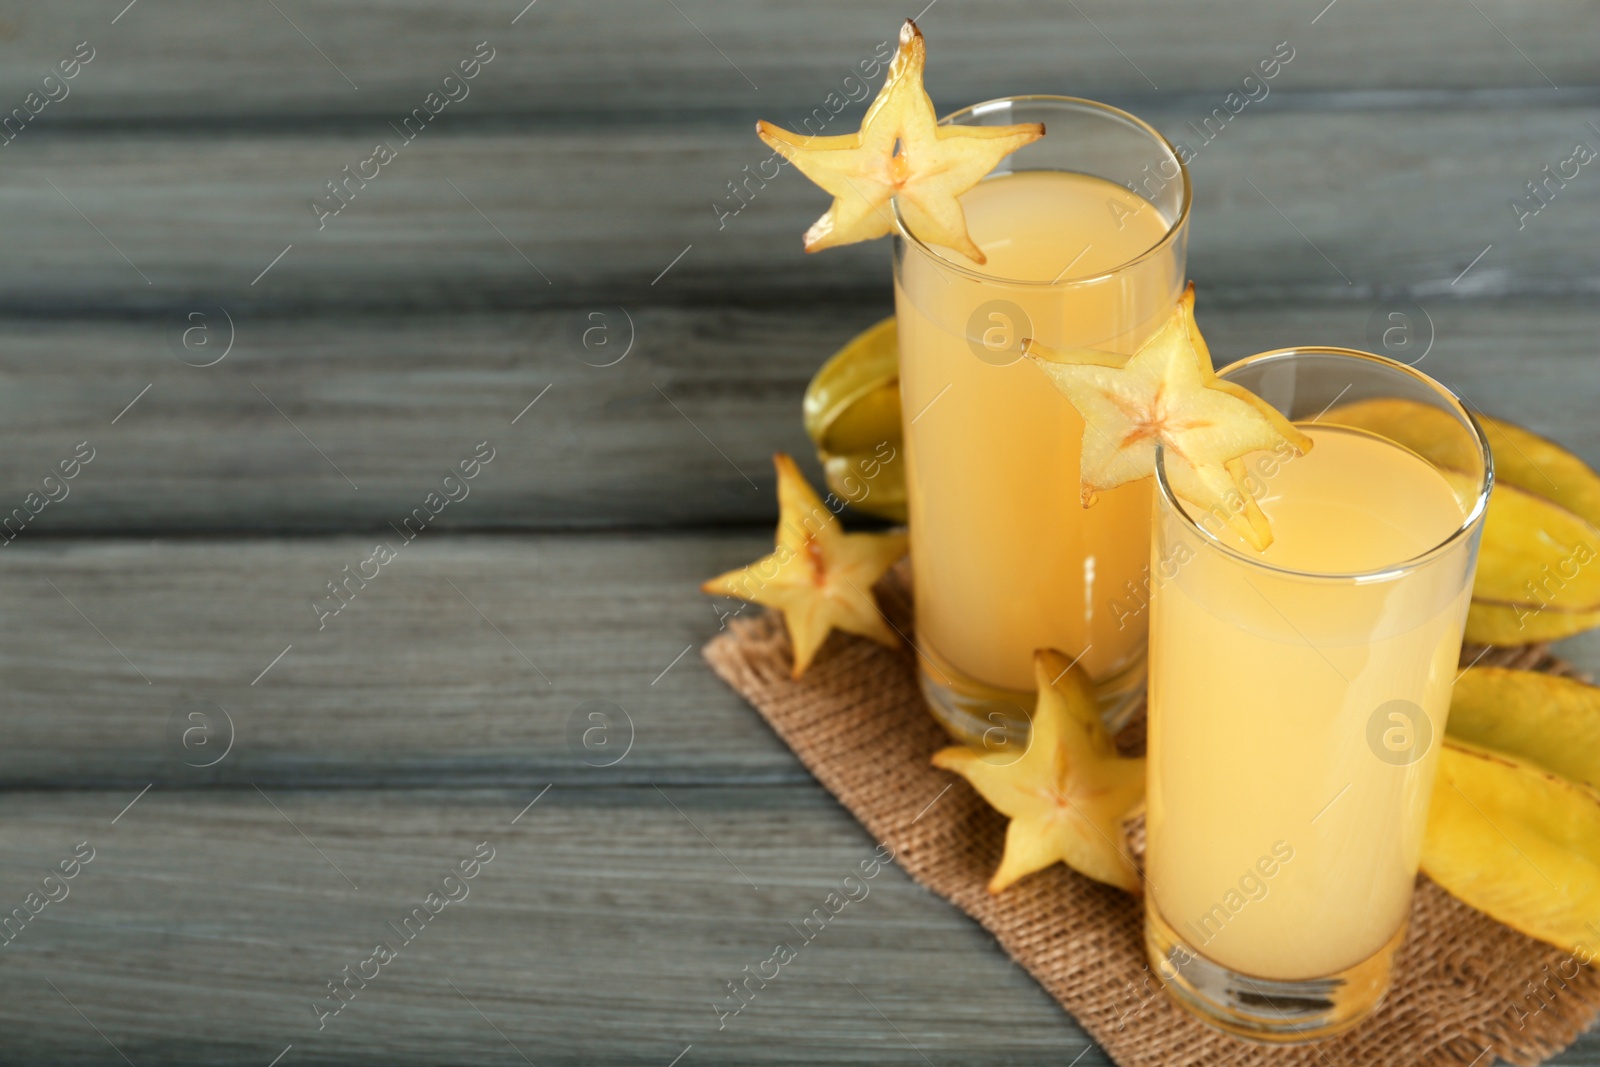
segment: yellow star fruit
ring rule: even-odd
[[[908,518],[902,455],[904,451],[900,409],[898,336],[895,316],[889,316],[860,333],[827,360],[807,385],[803,400],[803,423],[817,450],[828,487],[858,510],[904,524]]]
[[[1023,352],[1036,362],[1085,419],[1081,474],[1083,505],[1091,504],[1096,493],[1154,474],[1156,444],[1165,448],[1167,477],[1174,493],[1234,529],[1259,550],[1272,542],[1267,520],[1243,484],[1243,457],[1255,451],[1291,449],[1300,455],[1310,450],[1312,441],[1269,404],[1242,387],[1216,378],[1209,351],[1193,320],[1194,290],[1191,282],[1168,321],[1132,356],[1089,349],[1050,349],[1028,338]]]
[[[700,589],[707,594],[732,596],[782,611],[794,651],[793,677],[799,679],[831,630],[836,629],[863,636],[891,648],[899,647],[899,639],[882,616],[871,591],[875,583],[907,551],[908,539],[904,534],[846,534],[834,513],[822,503],[789,455],[775,455],[780,513],[775,551],[750,565],[723,574],[704,583]]]
[[[1516,425],[1478,412],[1476,416],[1492,447],[1496,482],[1487,510],[1466,633],[1470,642],[1507,646],[1561,639],[1600,625],[1600,571],[1591,565],[1600,557],[1600,475],[1567,449]],[[1399,398],[1371,398],[1333,408],[1320,421],[1366,429],[1409,448],[1444,469],[1465,500],[1476,494],[1475,480],[1458,473],[1472,470],[1477,462],[1475,447],[1451,414],[1432,406]]]
[[[987,888],[997,894],[1025,876],[1060,861],[1091,878],[1137,894],[1141,889],[1140,879],[1125,842],[1121,819],[1145,794],[1145,759],[1121,758],[1100,720],[1092,683],[1085,672],[1060,653],[1049,649],[1035,652],[1035,674],[1039,693],[1026,752],[1015,760],[961,745],[942,749],[933,756],[933,765],[960,774],[990,805],[1010,818],[1002,861]]]
[[[1455,897],[1509,927],[1570,952],[1593,955],[1600,930],[1600,793],[1514,756],[1450,740],[1441,751],[1421,857],[1421,870]]]
[[[922,81],[926,57],[925,41],[914,21],[908,19],[901,30],[898,50],[881,89],[868,110],[857,133],[832,136],[809,136],[792,133],[764,121],[757,124],[758,136],[835,199],[831,207],[804,235],[806,252],[879,238],[895,229],[889,205],[894,200],[909,230],[927,243],[951,247],[981,265],[987,259],[967,233],[964,213],[956,198],[977,184],[1007,155],[1044,136],[1042,123],[1002,126],[940,125]]]
[[[1600,790],[1600,688],[1569,678],[1534,671],[1476,666],[1463,670],[1454,683],[1447,732],[1454,739],[1514,756],[1581,784]]]

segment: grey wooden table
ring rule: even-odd
[[[697,581],[760,554],[771,537],[773,450],[807,453],[797,414],[802,385],[828,351],[890,307],[884,243],[804,258],[798,237],[825,200],[796,176],[733,188],[768,154],[751,134],[757,116],[792,124],[838,95],[864,96],[849,78],[914,11],[877,3],[713,0],[345,0],[59,0],[0,6],[0,216],[0,512],[19,507],[0,556],[5,727],[0,753],[0,911],[41,901],[45,874],[78,851],[94,859],[0,945],[0,1058],[29,1063],[865,1063],[1104,1064],[1102,1053],[976,926],[893,870],[724,1030],[712,1007],[873,845],[695,653],[719,624]],[[1212,348],[1228,358],[1293,342],[1373,346],[1391,311],[1412,315],[1426,368],[1476,402],[1600,458],[1596,359],[1600,176],[1592,163],[1532,202],[1525,187],[1600,137],[1600,25],[1593,0],[1335,0],[1121,3],[935,1],[922,15],[933,49],[929,88],[942,108],[1025,90],[1092,96],[1128,106],[1197,150],[1191,263]],[[1227,95],[1284,41],[1293,53],[1265,96],[1233,112]],[[432,892],[453,899],[379,965],[366,962]],[[593,700],[613,706],[608,750],[582,743]],[[327,984],[378,967],[336,1016]],[[1600,1034],[1557,1061],[1600,1065]],[[1600,642],[1578,642],[1568,655],[1600,667]],[[400,545],[391,560],[366,564],[379,540]]]

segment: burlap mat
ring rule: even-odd
[[[1496,1056],[1518,1065],[1534,1065],[1571,1043],[1600,1011],[1600,976],[1593,965],[1579,966],[1567,953],[1525,937],[1458,902],[1421,876],[1394,988],[1371,1020],[1351,1033],[1313,1045],[1277,1049],[1244,1042],[1205,1027],[1169,1001],[1143,958],[1140,902],[1058,865],[1025,879],[996,898],[984,887],[999,858],[1005,821],[958,777],[932,768],[928,757],[950,741],[926,710],[915,681],[913,654],[834,633],[802,680],[790,680],[790,646],[780,615],[737,620],[702,651],[715,672],[754,706],[807,767],[877,839],[889,841],[903,870],[979,922],[1124,1067],[1228,1064],[1321,1067],[1440,1065],[1486,1067]],[[894,624],[909,635],[910,614],[901,574],[879,585],[880,600]],[[1485,655],[1481,661],[1568,673],[1566,665],[1536,650]],[[1117,739],[1142,745],[1142,728],[1137,724]]]

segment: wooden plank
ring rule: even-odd
[[[708,671],[697,651],[739,604],[700,595],[698,582],[770,551],[770,535],[459,537],[425,531],[367,584],[346,586],[349,605],[323,617],[311,605],[334,605],[325,583],[354,571],[383,535],[285,541],[17,542],[0,573],[0,669],[7,680],[7,741],[0,749],[0,788],[181,787],[215,784],[267,787],[448,786],[639,783],[790,783],[808,780],[806,773],[751,710]],[[1589,668],[1600,666],[1600,639],[1574,641],[1565,654]]]
[[[236,315],[363,306],[391,311],[651,303],[852,300],[888,286],[887,242],[805,256],[799,235],[826,205],[826,196],[788,170],[766,185],[749,176],[748,204],[729,189],[770,156],[742,121],[700,126],[601,132],[427,129],[406,144],[384,123],[322,134],[237,134],[224,139],[158,132],[41,136],[11,146],[0,202],[12,222],[0,282],[0,311],[77,315],[129,311],[179,317],[206,303],[222,304]],[[1442,112],[1417,108],[1365,113],[1245,110],[1207,144],[1195,133],[1208,110],[1183,106],[1153,110],[1148,116],[1196,153],[1192,273],[1203,282],[1281,299],[1310,295],[1349,299],[1392,290],[1431,295],[1583,294],[1600,284],[1591,250],[1600,237],[1600,184],[1581,171],[1536,216],[1520,217],[1509,205],[1545,165],[1558,166],[1579,140],[1600,143],[1580,106]],[[361,188],[351,176],[345,202],[327,193],[324,185],[371,157],[380,138],[401,144],[398,155]]]
[[[992,1057],[1082,1051],[1082,1033],[969,922],[891,867],[872,880],[870,894],[815,937],[775,987],[720,1030],[711,1004],[781,939],[872,852],[874,843],[814,785],[773,789],[553,790],[511,824],[538,791],[263,793],[254,790],[152,791],[110,826],[134,793],[23,794],[8,801],[0,898],[17,905],[80,840],[96,849],[62,900],[52,903],[9,944],[0,983],[0,1011],[12,1055],[29,1062],[106,1063],[120,1051],[133,1062],[266,1063],[293,1044],[293,1063],[520,1063],[517,1050],[534,1063],[668,1062],[693,1043],[695,1062],[922,1062],[846,981],[853,981],[927,1052]],[[384,938],[400,952],[319,1031],[315,1005]],[[428,893],[460,895],[407,943],[396,930]],[[446,888],[442,880],[483,841],[494,853],[475,878]]]
[[[665,788],[433,791],[152,790],[124,812],[134,792],[11,793],[0,841],[0,900],[16,907],[82,841],[94,856],[4,948],[0,1004],[9,1053],[19,1061],[81,1064],[179,1062],[203,1064],[282,1063],[672,1063],[686,1063],[1107,1064],[1068,1017],[971,922],[889,865],[863,884],[867,893],[799,946],[797,956],[738,1014],[721,1021],[712,1006],[779,942],[802,942],[795,928],[873,854],[875,843],[815,785],[724,789]],[[399,952],[317,1029],[330,982],[363,965],[381,940]],[[1600,1042],[1593,1034],[1551,1064],[1600,1065]],[[425,923],[399,929],[429,893],[457,898]],[[492,849],[472,879],[445,885],[446,873]]]
[[[881,303],[803,304],[768,310],[595,306],[529,313],[238,319],[235,351],[212,368],[187,367],[169,352],[163,331],[171,321],[0,321],[0,515],[20,505],[82,440],[98,451],[63,501],[47,505],[20,538],[73,533],[383,530],[415,509],[448,471],[485,439],[499,452],[462,501],[439,512],[435,530],[765,524],[774,517],[770,454],[785,449],[811,462],[797,411],[805,382],[832,350],[890,308],[886,294]],[[1600,463],[1600,433],[1583,388],[1593,357],[1595,318],[1590,301],[1455,301],[1423,296],[1435,341],[1421,365],[1492,411],[1555,437]],[[1202,286],[1200,320],[1221,360],[1296,343],[1379,347],[1386,313],[1402,310],[1404,299],[1286,305],[1257,296],[1235,304]],[[613,347],[585,353],[576,339],[600,323]],[[624,351],[630,331],[635,344],[613,367],[591,366]],[[224,343],[225,323],[214,319],[212,345]]]
[[[0,628],[0,663],[9,682],[7,744],[0,747],[0,786],[103,782],[129,786],[260,783],[263,787],[564,782],[801,781],[807,776],[757,718],[709,672],[696,651],[738,604],[701,596],[698,581],[771,550],[770,535],[638,537],[454,538],[426,529],[409,543],[385,530],[330,540],[14,543],[0,582],[9,606]],[[397,553],[369,582],[343,584],[381,540]],[[337,579],[345,605],[328,590]]]
[[[0,48],[0,98],[17,104],[81,40],[97,50],[63,102],[44,111],[51,122],[251,116],[283,124],[334,111],[396,118],[408,112],[483,40],[497,52],[462,104],[483,113],[528,113],[559,118],[732,109],[753,117],[756,107],[809,110],[831,91],[852,92],[842,80],[894,34],[905,12],[838,0],[794,6],[703,0],[673,6],[639,0],[583,5],[504,3],[310,3],[216,7],[198,0],[134,6],[118,15],[89,0],[64,0],[5,20]],[[1286,40],[1297,50],[1283,86],[1298,89],[1407,89],[1571,86],[1593,81],[1591,11],[1577,0],[1531,5],[1482,0],[1480,14],[1445,0],[1391,6],[1372,0],[1278,4],[1265,0],[1229,0],[1200,8],[1175,2],[1131,7],[1100,0],[1071,6],[1035,0],[1007,5],[1003,19],[979,5],[938,5],[922,16],[935,47],[931,80],[936,100],[950,108],[1008,93],[1061,92],[1079,95],[1226,90]]]
[[[237,320],[235,352],[211,368],[188,367],[169,352],[160,323],[0,323],[0,363],[13,387],[0,396],[1,424],[16,432],[20,450],[0,458],[12,508],[86,438],[99,451],[61,503],[48,505],[26,534],[103,530],[384,530],[408,516],[484,440],[497,452],[459,503],[446,506],[432,523],[435,529],[710,524],[747,521],[773,513],[770,453],[809,451],[797,412],[806,379],[829,351],[878,315],[877,308],[759,314],[720,310],[621,309],[609,305],[535,314]],[[226,321],[212,317],[214,345],[225,343]]]

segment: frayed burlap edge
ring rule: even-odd
[[[702,650],[713,670],[756,708],[814,776],[879,840],[890,841],[905,872],[979,922],[1123,1067],[1195,1067],[1217,1065],[1487,1067],[1491,1054],[1517,1065],[1534,1065],[1570,1044],[1600,1013],[1600,975],[1564,952],[1517,933],[1456,901],[1426,878],[1419,878],[1410,926],[1393,989],[1371,1020],[1346,1035],[1311,1046],[1276,1048],[1243,1042],[1205,1027],[1171,1003],[1143,960],[1140,902],[1058,865],[1027,878],[996,898],[984,886],[998,861],[1005,822],[964,781],[929,765],[930,754],[950,741],[928,714],[917,687],[912,654],[834,634],[801,681],[790,680],[790,643],[779,615],[736,621]],[[879,589],[886,612],[903,631],[911,621],[903,586],[891,577]],[[1536,650],[1516,659],[1493,652],[1482,660],[1573,674],[1568,666]]]

